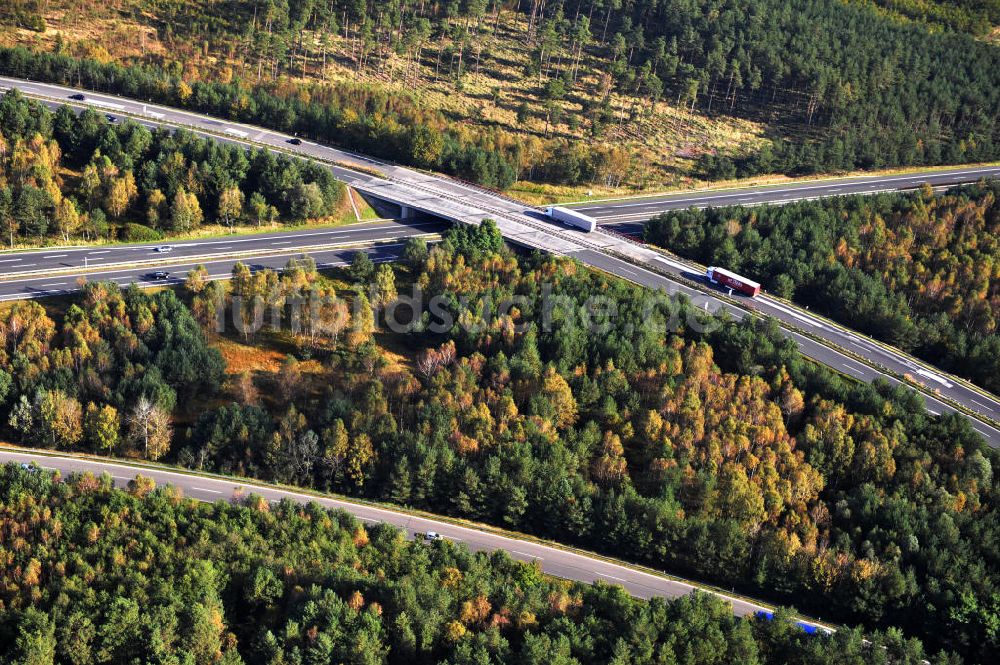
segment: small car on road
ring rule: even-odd
[[[302,143],[301,139],[297,138],[291,138],[287,140],[287,143],[298,146],[302,144]]]
[[[153,280],[167,280],[171,274],[166,271],[156,271],[150,274]]]
[[[155,251],[159,253],[168,253],[172,251],[173,247],[170,245],[164,245],[156,247]]]
[[[437,532],[433,531],[429,531],[424,534],[424,540],[428,542],[438,541],[443,539],[443,536]]]
[[[86,99],[85,95],[84,95],[80,93],[77,93],[69,96],[70,100],[71,99],[79,101],[82,101]]]

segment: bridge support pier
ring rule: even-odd
[[[400,210],[401,208],[400,217],[402,219],[410,219],[416,216],[415,211],[409,206],[400,204]]]

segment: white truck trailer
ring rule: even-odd
[[[591,232],[595,230],[597,226],[597,221],[596,219],[571,209],[557,206],[552,206],[547,208],[547,215],[551,218],[564,224],[578,228],[586,232]]]

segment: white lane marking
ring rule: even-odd
[[[621,582],[626,582],[626,580],[622,578],[610,575],[596,571],[594,571],[597,575]]]
[[[842,362],[841,365],[851,371],[860,375],[863,375],[863,371],[860,369],[846,362]]]
[[[179,270],[199,265],[211,265],[223,263],[235,263],[239,259],[216,259],[209,261],[184,261],[173,264],[162,266],[167,269]],[[111,270],[111,269],[88,273],[88,277],[100,275],[122,275],[131,278],[142,272],[143,268],[135,269],[122,268]],[[345,248],[318,249],[314,254],[321,255],[343,251],[351,251]],[[296,256],[297,252],[291,253],[267,255],[256,258],[263,259],[272,259]],[[399,255],[388,255],[373,259],[374,263],[396,260]],[[381,248],[399,247],[405,244],[401,242],[396,242],[389,244],[381,245]],[[347,265],[347,262],[328,263],[327,265]],[[105,266],[109,269],[114,266]]]
[[[21,261],[21,259],[20,258],[17,258],[13,259],[8,259],[0,260],[0,263],[8,263]]]
[[[977,405],[981,407],[987,409],[992,410],[996,407],[989,405],[985,404],[975,399],[970,400]]]
[[[935,416],[939,416],[940,414],[940,412],[934,410],[927,407],[926,410],[931,414]]]
[[[691,267],[666,258],[661,256],[655,256],[655,260],[659,261],[679,270],[689,271],[693,270]]]
[[[662,205],[676,202],[681,203],[688,201],[693,202],[735,198],[746,196],[746,192],[736,192],[701,196],[680,194],[673,198],[665,198],[657,200],[632,203],[611,203],[603,206],[573,207],[578,211],[597,210],[607,207],[621,208]],[[991,173],[996,169],[964,170],[962,175],[928,173],[914,176],[881,178],[874,182],[862,180],[843,182],[844,186],[866,187],[870,188],[883,187],[896,183],[928,182],[931,178],[944,178],[951,175],[951,180],[967,179],[969,175],[986,172]],[[834,191],[830,182],[811,186],[796,186],[776,187],[761,193],[788,194],[817,190]]]
[[[67,283],[52,283],[48,284],[43,284],[41,285],[44,289],[45,288],[60,286],[64,285]]]
[[[122,110],[126,107],[121,104],[95,99],[91,97],[86,100],[90,105],[106,108]]]
[[[62,258],[68,256],[67,254],[57,254],[55,255],[46,255],[41,258],[43,258],[47,259],[56,258]]]
[[[98,251],[91,251],[90,254],[95,254],[93,255],[99,254],[103,254],[110,253],[111,250],[100,250]]]
[[[205,488],[195,487],[190,488],[194,491],[200,491],[212,493],[217,494],[222,494],[223,492],[218,490],[214,490]]]
[[[244,131],[228,127],[224,129],[224,133],[242,138],[246,138],[248,135],[248,133]]]
[[[825,329],[825,326],[820,323],[813,318],[795,311],[780,304],[770,299],[761,299],[760,302],[791,316],[807,324],[807,325],[821,329]]]
[[[291,241],[284,241],[282,242],[277,242],[271,243],[274,245],[284,245],[291,244]]]
[[[540,560],[543,558],[536,555],[532,554],[525,553],[517,550],[508,550],[513,554],[531,558],[535,558]]]

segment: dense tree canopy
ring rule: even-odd
[[[48,237],[97,239],[112,237],[136,241],[151,241],[165,234],[191,232],[206,220],[232,226],[239,218],[258,222],[274,219],[301,221],[332,215],[344,197],[344,187],[324,166],[262,150],[248,151],[183,132],[150,131],[132,120],[116,123],[90,109],[78,115],[65,106],[54,113],[11,90],[0,99],[0,232],[11,245],[20,237],[37,241]]]
[[[9,353],[7,419],[12,437],[38,445],[106,450],[110,446],[187,465],[382,499],[537,533],[787,602],[829,618],[879,627],[895,625],[933,645],[986,661],[997,652],[996,619],[999,614],[995,456],[962,416],[930,417],[915,394],[902,388],[857,383],[805,360],[774,325],[705,320],[685,302],[666,299],[554,257],[518,258],[495,244],[495,228],[486,223],[476,231],[462,230],[431,250],[414,242],[406,266],[364,271],[369,282],[350,288],[317,272],[311,260],[294,260],[280,274],[237,266],[230,281],[205,283],[198,269],[187,280],[194,317],[214,335],[221,315],[227,331],[217,342],[240,362],[253,353],[294,350],[271,369],[240,370],[166,443],[161,436],[166,397],[191,395],[177,386],[208,386],[210,377],[180,373],[184,358],[162,365],[163,382],[109,384],[112,398],[96,399],[92,386],[110,364],[90,342],[91,359],[71,339],[90,339],[91,315],[66,314],[72,325],[13,310],[6,326]],[[191,315],[150,318],[124,296],[125,318],[139,330]],[[409,294],[414,286],[427,295],[390,322],[394,293]],[[293,305],[307,308],[282,322],[255,316],[257,306],[288,312]],[[33,363],[43,368],[29,380],[17,369]],[[59,326],[68,328],[66,344],[52,341]],[[205,343],[192,333],[184,351]],[[105,403],[121,414],[118,429]],[[149,299],[176,302],[169,293]]]
[[[136,58],[137,65],[113,61],[107,51],[86,59],[14,48],[0,50],[0,71],[9,75],[45,79],[179,105],[300,134],[423,167],[439,169],[503,189],[519,176],[555,182],[621,182],[633,165],[604,135],[611,126],[621,138],[642,130],[625,125],[663,102],[713,115],[732,115],[760,120],[770,126],[773,141],[739,156],[692,148],[704,156],[699,168],[711,178],[772,171],[799,173],[897,165],[955,163],[997,159],[1000,133],[994,109],[1000,106],[1000,50],[961,32],[930,30],[925,23],[900,21],[870,3],[833,0],[544,0],[517,3],[516,34],[503,34],[497,27],[503,3],[492,0],[444,3],[292,0],[266,3],[236,2],[208,9],[184,3],[155,3],[166,25],[231,65],[194,81],[181,62]],[[331,39],[341,44],[337,56],[378,81],[387,62],[402,58],[404,80],[415,62],[462,87],[466,71],[478,71],[482,59],[502,67],[503,56],[490,48],[512,48],[532,54],[521,76],[532,82],[516,123],[527,120],[527,101],[544,110],[544,139],[484,122],[472,130],[415,97],[378,86],[326,82],[326,65]],[[879,2],[907,14],[939,10],[968,17],[996,16],[996,2]],[[587,138],[548,140],[551,126],[577,127],[587,124]],[[612,106],[613,93],[629,100],[622,106]],[[135,17],[144,17],[143,2],[135,2]],[[490,96],[481,90],[472,99]]]
[[[104,452],[133,449],[153,459],[163,456],[171,444],[169,414],[178,407],[187,408],[218,389],[224,364],[217,350],[208,347],[206,339],[187,307],[170,290],[150,295],[133,286],[126,291],[107,283],[87,283],[83,295],[66,311],[57,325],[37,301],[19,301],[0,313],[0,402],[7,427],[23,441],[59,448],[82,447]]]
[[[181,662],[199,665],[348,663],[354,665],[403,664],[638,665],[679,661],[691,665],[733,663],[874,664],[917,661],[924,655],[920,644],[893,631],[871,636],[877,646],[866,644],[860,631],[842,630],[832,636],[807,636],[780,613],[775,621],[736,619],[727,605],[702,593],[673,601],[637,602],[615,586],[575,584],[546,578],[532,565],[511,560],[504,553],[472,554],[463,546],[443,541],[430,546],[406,541],[394,527],[362,524],[347,514],[288,502],[272,505],[254,495],[232,503],[201,504],[168,487],[154,490],[139,476],[126,491],[112,489],[111,476],[62,479],[11,464],[0,468],[0,533],[4,536],[0,570],[0,658],[6,663],[34,663]]]
[[[997,591],[989,543],[997,532],[992,469],[996,458],[961,417],[931,418],[911,392],[855,383],[809,363],[772,327],[723,324],[714,332],[671,331],[666,321],[697,316],[681,302],[644,302],[641,291],[554,259],[520,260],[491,248],[489,225],[480,232],[460,231],[414,262],[394,280],[401,294],[413,282],[429,295],[442,294],[453,325],[443,333],[432,333],[438,314],[426,309],[389,354],[378,349],[380,334],[349,334],[339,343],[317,349],[304,338],[303,346],[326,358],[317,398],[288,401],[256,398],[204,414],[180,446],[178,459],[186,464],[334,489],[515,527],[790,600],[824,614],[872,623],[898,623],[934,642],[970,653],[997,649],[989,628]],[[590,298],[599,294],[617,303],[615,320],[595,335],[585,323]],[[484,317],[489,306],[515,294],[526,299],[507,313]],[[412,361],[401,367],[393,358],[400,342],[409,346]],[[957,598],[975,599],[976,612],[954,613]],[[558,305],[549,311],[538,303],[547,289]]]
[[[958,188],[939,196],[927,189],[918,193],[824,199],[779,206],[710,209],[667,213],[645,225],[645,237],[649,241],[708,264],[724,266],[761,281],[766,289],[804,304],[971,379],[995,393],[1000,393],[1000,192],[996,182]]]

